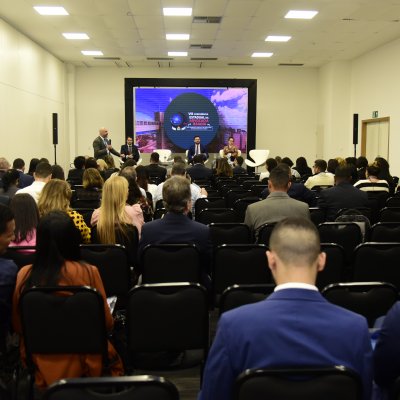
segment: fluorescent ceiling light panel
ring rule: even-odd
[[[316,15],[318,14],[318,11],[306,10],[290,10],[285,16],[285,18],[298,19],[311,19]]]
[[[255,57],[262,58],[270,57],[274,54],[270,52],[256,52],[252,54],[252,57]]]
[[[265,41],[270,42],[286,42],[290,40],[291,38],[291,36],[279,36],[269,35],[265,40]]]
[[[81,51],[82,54],[88,56],[103,56],[103,52],[102,51],[94,50],[85,50]]]
[[[168,51],[168,56],[171,56],[184,57],[188,55],[188,52],[182,52],[174,51],[170,51],[169,53]]]
[[[89,39],[89,36],[85,33],[64,33],[62,34],[66,39],[73,40],[85,40]]]
[[[64,7],[58,6],[34,6],[33,8],[41,15],[69,15],[69,14],[65,9]]]
[[[189,40],[190,36],[189,34],[166,34],[166,39],[169,40]]]
[[[191,16],[192,14],[192,8],[163,8],[163,12],[164,16]]]

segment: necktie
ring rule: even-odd
[[[196,155],[200,154],[199,147],[199,145],[196,145]]]
[[[128,148],[128,152],[130,156],[132,153],[132,146],[129,145]]]

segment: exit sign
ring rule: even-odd
[[[372,114],[373,119],[374,118],[378,118],[378,111],[373,111]]]

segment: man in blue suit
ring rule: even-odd
[[[326,253],[321,253],[318,232],[311,221],[301,218],[287,218],[277,225],[270,238],[270,249],[267,253],[269,267],[277,285],[273,294],[263,301],[237,308],[223,314],[219,322],[217,333],[206,363],[199,400],[232,400],[232,390],[235,380],[242,371],[251,368],[318,366],[324,367],[338,365],[342,365],[353,370],[360,375],[363,383],[363,399],[370,399],[372,380],[372,352],[367,323],[364,317],[334,305],[325,300],[314,285],[317,273],[324,268]]]
[[[192,163],[194,155],[201,154],[204,156],[204,161],[208,159],[209,155],[205,147],[200,142],[201,140],[199,136],[195,136],[194,139],[194,144],[189,147],[188,152],[188,163]]]

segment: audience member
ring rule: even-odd
[[[116,244],[116,230],[124,235],[126,230],[123,226],[128,225],[135,225],[140,235],[142,227],[144,223],[143,214],[139,204],[127,205],[128,193],[128,181],[124,178],[120,176],[112,176],[104,184],[100,208],[94,210],[91,220],[91,226],[97,225],[97,237],[100,243],[109,244]]]
[[[86,161],[84,156],[76,156],[74,160],[74,169],[70,169],[68,173],[67,181],[72,185],[82,185],[82,181],[83,175],[85,169],[85,165]]]
[[[234,143],[234,139],[231,135],[228,140],[228,144],[223,148],[223,153],[224,157],[229,158],[229,160],[233,162],[235,158],[239,155],[239,151],[235,144]]]
[[[311,189],[316,186],[334,186],[334,175],[329,172],[326,172],[327,166],[326,160],[318,159],[314,162],[313,170],[314,168],[314,175],[308,178],[304,185],[309,189]]]
[[[25,365],[25,347],[23,343],[23,335],[20,317],[19,301],[23,291],[35,286],[88,286],[97,290],[102,296],[104,303],[104,312],[107,329],[111,334],[113,326],[113,319],[107,303],[104,288],[97,268],[80,261],[80,237],[79,232],[68,215],[60,211],[53,211],[42,218],[37,229],[37,249],[34,263],[24,267],[19,271],[13,301],[13,323],[15,331],[20,335],[20,348],[22,361]],[[32,358],[35,365],[35,384],[40,389],[44,389],[56,380],[85,376],[100,377],[104,374],[102,355],[96,354],[32,354]],[[114,376],[123,375],[123,367],[118,355],[110,342],[108,342],[108,358],[113,361],[109,363],[109,373]]]
[[[65,174],[63,169],[60,165],[54,164],[56,165],[52,165],[52,179],[56,179],[65,180]]]
[[[266,161],[266,167],[267,171],[260,174],[259,180],[262,181],[266,178],[269,178],[270,174],[270,173],[278,164],[275,158],[268,158]]]
[[[108,138],[109,132],[107,128],[103,127],[99,129],[99,136],[93,141],[94,157],[96,160],[99,159],[104,159],[106,155],[113,154],[118,157],[120,157],[120,154],[115,150],[111,144],[111,140],[109,139]]]
[[[39,197],[38,206],[40,216],[42,217],[52,211],[58,210],[67,213],[73,221],[75,225],[79,230],[81,234],[83,243],[90,243],[91,235],[90,229],[86,224],[81,214],[76,211],[71,209],[70,202],[72,194],[69,184],[65,181],[57,179],[52,179],[44,187]]]
[[[362,156],[361,156],[357,158],[356,166],[357,168],[358,178],[361,179],[366,179],[366,172],[368,165],[368,161],[366,157]]]
[[[194,144],[189,147],[187,157],[188,159],[188,163],[192,163],[195,155],[202,155],[203,161],[207,160],[209,157],[209,155],[205,146],[201,144],[201,140],[200,136],[194,136]]]
[[[337,167],[335,174],[335,186],[331,188],[323,190],[319,193],[318,207],[325,211],[327,221],[334,221],[339,210],[345,208],[351,208],[355,209],[359,207],[368,207],[368,198],[366,193],[354,187],[351,183],[352,176],[351,175],[352,169],[346,165]]]
[[[192,180],[206,180],[211,178],[212,174],[212,170],[204,165],[204,156],[201,154],[197,154],[192,157],[193,166],[187,169],[187,172],[190,176]]]
[[[242,166],[244,162],[244,158],[242,156],[238,156],[234,161],[233,166],[233,171],[232,169],[233,175],[240,175],[247,174],[247,170],[244,168]]]
[[[117,174],[119,170],[115,165],[114,159],[111,155],[107,155],[104,157],[104,161],[105,161],[107,166],[105,172],[104,170],[105,179],[103,180],[107,180],[110,176],[114,175],[118,175]]]
[[[100,204],[102,189],[104,182],[102,177],[97,169],[93,168],[84,169],[82,181],[83,188],[76,188],[71,200],[71,204],[73,207],[94,208],[98,208]]]
[[[219,160],[216,166],[215,175],[213,176],[218,177],[228,177],[232,178],[233,176],[233,172],[232,168],[228,162],[227,158],[223,158]]]
[[[47,182],[49,182],[51,179],[52,170],[50,164],[45,162],[37,164],[35,171],[33,175],[34,177],[34,182],[30,185],[24,188],[20,189],[16,192],[17,194],[24,193],[28,193],[34,198],[36,202],[38,202],[39,196]]]
[[[28,170],[28,175],[31,175],[33,178],[33,175],[36,169],[37,164],[39,163],[39,159],[37,158],[32,158],[30,161],[29,167]]]
[[[289,157],[284,157],[281,162],[288,165],[290,167],[291,171],[291,175],[296,179],[300,179],[300,173],[293,168],[294,163],[293,162]]]
[[[357,166],[356,168],[357,159],[354,157],[348,157],[344,160],[346,161],[346,165],[351,168],[351,174],[352,178],[351,183],[354,185],[357,181],[359,179],[358,177]]]
[[[173,175],[163,184],[162,191],[162,196],[167,212],[163,218],[144,224],[138,252],[139,258],[147,244],[180,243],[195,244],[199,250],[204,273],[204,283],[208,283],[205,275],[209,273],[210,268],[212,245],[208,226],[194,221],[186,216],[192,208],[192,195],[189,180],[183,176],[177,175]]]
[[[98,169],[98,164],[95,158],[91,157],[88,157],[85,161],[85,169],[92,168]]]
[[[374,379],[376,383],[380,388],[382,392],[381,400],[393,398],[389,396],[393,385],[396,380],[400,375],[400,344],[399,340],[400,334],[400,302],[396,302],[386,316],[379,334],[374,353]]]
[[[152,198],[154,204],[154,198],[156,193],[157,187],[158,186],[152,183],[149,183],[149,173],[147,168],[143,166],[140,166],[136,167],[137,180],[138,186],[146,192],[150,193]]]
[[[137,146],[133,144],[133,138],[129,135],[126,140],[126,144],[121,146],[120,154],[123,161],[128,161],[126,160],[131,159],[138,163],[140,156],[140,154]]]
[[[8,162],[6,158],[2,157],[0,157],[0,187],[2,187],[2,179],[3,175],[7,172],[10,167],[10,163]]]
[[[384,191],[389,192],[389,186],[386,180],[382,180],[378,178],[380,172],[379,168],[376,164],[372,164],[367,167],[366,174],[366,179],[360,179],[353,185],[357,188],[363,191],[369,192],[372,191]]]
[[[26,193],[15,195],[10,204],[10,207],[13,212],[15,221],[15,237],[13,241],[11,241],[10,245],[15,246],[36,246],[36,231],[39,221],[39,214],[38,207],[32,196]]]
[[[13,161],[13,169],[16,169],[19,173],[19,181],[18,188],[23,188],[32,184],[34,180],[33,176],[24,173],[25,169],[25,163],[23,159],[22,158],[18,158]]]
[[[339,162],[335,159],[329,159],[328,161],[327,168],[327,172],[332,173],[334,176],[337,167],[339,166]]]
[[[200,198],[204,198],[208,196],[206,189],[200,187],[194,183],[190,183],[191,199],[191,203],[194,211],[194,206],[196,201]],[[174,176],[181,176],[185,177],[186,173],[185,164],[181,163],[178,163],[173,165],[171,173],[171,177]],[[163,188],[165,181],[157,186],[157,190],[153,199],[155,205],[159,200],[163,199],[163,192],[164,194]]]
[[[385,158],[381,157],[376,157],[375,159],[375,163],[376,163],[380,170],[378,177],[381,180],[386,180],[389,186],[389,190],[390,194],[394,194],[396,186],[396,185],[391,174],[390,173],[390,169],[388,161]]]
[[[296,160],[295,166],[294,169],[300,174],[301,178],[305,178],[312,175],[312,171],[310,167],[308,166],[307,161],[305,158],[306,157],[298,157]]]
[[[324,268],[326,254],[320,252],[319,233],[312,222],[301,218],[288,218],[277,225],[270,238],[270,249],[267,253],[269,267],[277,285],[273,294],[263,301],[240,307],[222,314],[218,324],[217,333],[206,362],[199,400],[225,400],[232,399],[234,382],[240,373],[251,368],[330,367],[336,365],[344,366],[352,370],[360,376],[363,386],[363,400],[369,400],[371,395],[372,377],[372,352],[367,322],[362,316],[330,303],[319,293],[315,283],[317,273]]]
[[[164,182],[167,174],[167,169],[159,165],[159,155],[157,152],[153,152],[150,156],[150,164],[146,166],[146,168],[149,174],[149,177],[153,179],[154,177],[158,182],[159,183]]]
[[[6,196],[10,199],[12,199],[17,191],[19,190],[18,187],[19,180],[20,174],[18,173],[20,172],[15,169],[8,169],[2,177],[2,187],[0,187],[0,194]]]
[[[291,185],[290,178],[290,168],[286,165],[280,164],[271,171],[268,183],[269,194],[267,198],[249,205],[246,211],[244,223],[248,226],[257,239],[260,227],[267,223],[274,223],[288,217],[301,217],[310,218],[309,206],[306,203],[290,198],[287,192]]]

